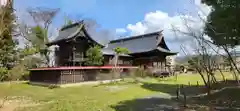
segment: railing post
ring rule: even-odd
[[[183,92],[184,100],[184,107],[187,107],[187,99],[186,94],[187,93]]]

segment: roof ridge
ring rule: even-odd
[[[91,36],[91,34],[89,34],[89,33],[85,27],[84,23],[83,25],[82,23],[82,28],[85,33],[86,33],[88,37],[97,43],[98,45],[103,46],[104,46],[104,44],[100,44],[102,43],[98,41]]]
[[[62,31],[69,28],[79,25],[83,24],[83,19],[82,21],[76,22],[72,24],[64,26],[59,30]]]
[[[72,38],[79,33],[79,32],[83,27],[82,23],[79,28],[73,33],[66,38]]]
[[[138,35],[126,37],[127,38],[123,38],[112,40],[109,42],[112,43],[123,41],[131,40],[145,37],[149,37],[149,35],[151,35],[162,33],[163,30],[162,30],[160,31],[159,31],[148,33]],[[151,37],[152,36],[150,36],[150,37]]]
[[[76,31],[73,33],[72,33],[65,38],[60,40],[53,40],[47,43],[49,45],[58,41],[60,41],[70,39],[72,38],[79,33],[79,31],[84,27],[82,26],[84,25],[80,24]],[[55,39],[57,39],[56,37]],[[75,23],[75,25],[76,25],[76,24]]]

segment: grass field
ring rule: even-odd
[[[165,105],[168,100],[155,100],[151,102],[146,101],[142,101],[138,102],[137,98],[143,98],[155,95],[165,97],[167,97],[175,94],[178,84],[184,84],[186,87],[187,94],[192,95],[196,94],[201,93],[198,87],[192,86],[188,86],[188,83],[197,84],[197,80],[201,86],[202,82],[198,74],[194,74],[188,75],[182,74],[184,75],[179,75],[177,82],[174,77],[171,77],[163,79],[147,78],[141,79],[141,83],[133,83],[130,79],[125,81],[114,84],[103,85],[93,86],[83,86],[66,88],[62,88],[50,89],[46,87],[33,86],[26,84],[10,84],[4,83],[0,84],[0,98],[8,97],[7,101],[2,110],[7,111],[11,111],[15,110],[20,111],[79,111],[126,111],[130,110],[137,111],[143,107],[151,107],[152,104],[160,104],[162,101]],[[227,79],[232,78],[231,74],[225,73]],[[220,81],[221,76],[216,76]]]

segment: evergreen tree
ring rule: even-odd
[[[202,0],[202,3],[204,3],[212,7],[212,11],[208,16],[207,21],[205,25],[205,33],[213,40],[216,45],[230,45],[233,47],[237,45],[240,45],[240,20],[239,22],[240,16],[240,11],[239,13],[240,7],[240,1],[238,0]]]
[[[15,51],[16,45],[16,43],[13,38],[12,33],[13,35],[13,30],[14,26],[15,18],[13,11],[13,2],[12,0],[8,0],[7,4],[5,5],[0,6],[0,40],[0,65],[4,67],[10,68],[10,64],[11,66],[15,61],[16,49]]]
[[[101,47],[96,45],[92,47],[91,47],[87,50],[86,57],[87,55],[86,65],[94,65],[92,66],[98,65],[96,66],[101,65],[103,64],[103,55],[101,51]]]

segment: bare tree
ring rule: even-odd
[[[196,56],[191,58],[191,59],[189,62],[189,64],[193,66],[195,68],[202,78],[203,81],[207,89],[209,95],[210,94],[211,86],[212,84],[217,82],[214,72],[214,69],[212,59],[212,52],[208,52],[210,51],[208,49],[210,48],[208,42],[204,41],[206,40],[204,33],[204,32],[196,30],[192,27],[191,28],[191,23],[196,21],[194,21],[188,18],[183,17],[181,18],[184,24],[186,31],[181,30],[175,27],[173,27],[173,31],[174,31],[176,35],[188,36],[190,40],[191,38],[194,45],[195,43],[195,47],[194,48],[192,44],[191,47],[195,50],[192,52],[195,52]],[[186,55],[188,55],[186,52],[186,47],[185,49],[182,45],[181,48]],[[206,75],[207,77],[204,76]]]
[[[236,63],[236,61],[234,61],[233,56],[230,52],[230,50],[235,48],[234,45],[222,44],[220,45],[219,45],[216,47],[223,49],[224,51],[227,55],[223,55],[218,53],[217,51],[217,55],[218,54],[224,58],[225,60],[225,57],[228,63],[229,63],[233,73],[233,75],[239,86],[240,82],[239,84],[239,77],[240,71],[237,66]],[[216,31],[214,27],[207,22],[203,17],[198,14],[199,18],[205,25],[205,26],[209,27],[209,29],[213,31],[213,32],[216,37],[219,36],[221,39],[222,35],[227,35],[226,33],[222,33],[221,31],[221,33]],[[204,10],[203,12],[200,7],[197,7],[201,12],[203,16],[207,16],[205,12],[204,14]],[[204,41],[208,43],[209,44],[214,44],[213,42],[205,39]],[[215,49],[214,51],[216,52]]]
[[[31,16],[37,25],[41,25],[43,28],[48,29],[51,24],[53,19],[56,15],[58,13],[59,9],[52,9],[39,7],[37,8],[30,8],[27,10],[28,12]]]
[[[32,26],[29,25],[24,23],[20,24],[19,29],[20,30],[19,35],[20,36],[24,37],[26,41],[27,40],[31,45],[33,49],[34,48],[36,49],[34,53],[33,51],[33,54],[38,53],[45,58],[45,64],[48,66],[50,66],[50,53],[51,51],[46,44],[47,43],[49,42],[50,37],[52,37],[51,32],[49,27],[51,26],[53,20],[57,13],[58,13],[59,9],[40,8],[29,8],[27,11],[32,18],[35,24]]]
[[[223,80],[225,80],[225,77],[222,71],[219,67],[219,65],[220,63],[215,62],[210,59],[211,60],[208,60],[211,55],[207,50],[208,50],[207,47],[214,51],[218,57],[219,56],[227,60],[227,62],[230,66],[232,70],[233,77],[237,82],[239,85],[239,78],[240,70],[238,69],[236,61],[235,62],[233,56],[230,52],[234,47],[230,45],[224,44],[226,45],[215,45],[215,43],[204,36],[206,36],[203,31],[196,32],[193,27],[189,27],[191,26],[190,22],[193,20],[189,20],[188,18],[182,18],[183,21],[187,30],[188,31],[183,31],[173,27],[174,32],[177,32],[183,35],[188,36],[198,42],[195,43],[199,46],[198,47],[197,50],[195,50],[198,55],[200,55],[202,60],[200,61],[207,61],[205,62],[200,62],[197,64],[195,64],[195,67],[201,67],[206,73],[207,71],[207,80],[204,80],[204,76],[201,74],[201,70],[199,70],[200,68],[197,69],[199,73],[202,77],[204,81],[205,84],[208,84],[211,77],[212,80],[210,81],[216,81],[216,79],[213,72],[216,68],[219,71],[222,76]],[[213,32],[214,32],[215,37],[216,36],[222,37],[220,35],[224,34],[215,31],[213,26],[209,26]],[[205,25],[209,25],[205,19],[199,14],[198,16],[200,20],[201,23],[202,21]],[[220,53],[219,50],[223,50],[226,54],[226,55]],[[207,16],[202,10],[198,7],[204,16]],[[193,21],[193,22],[197,22],[195,21]],[[184,50],[184,48],[181,49]]]

